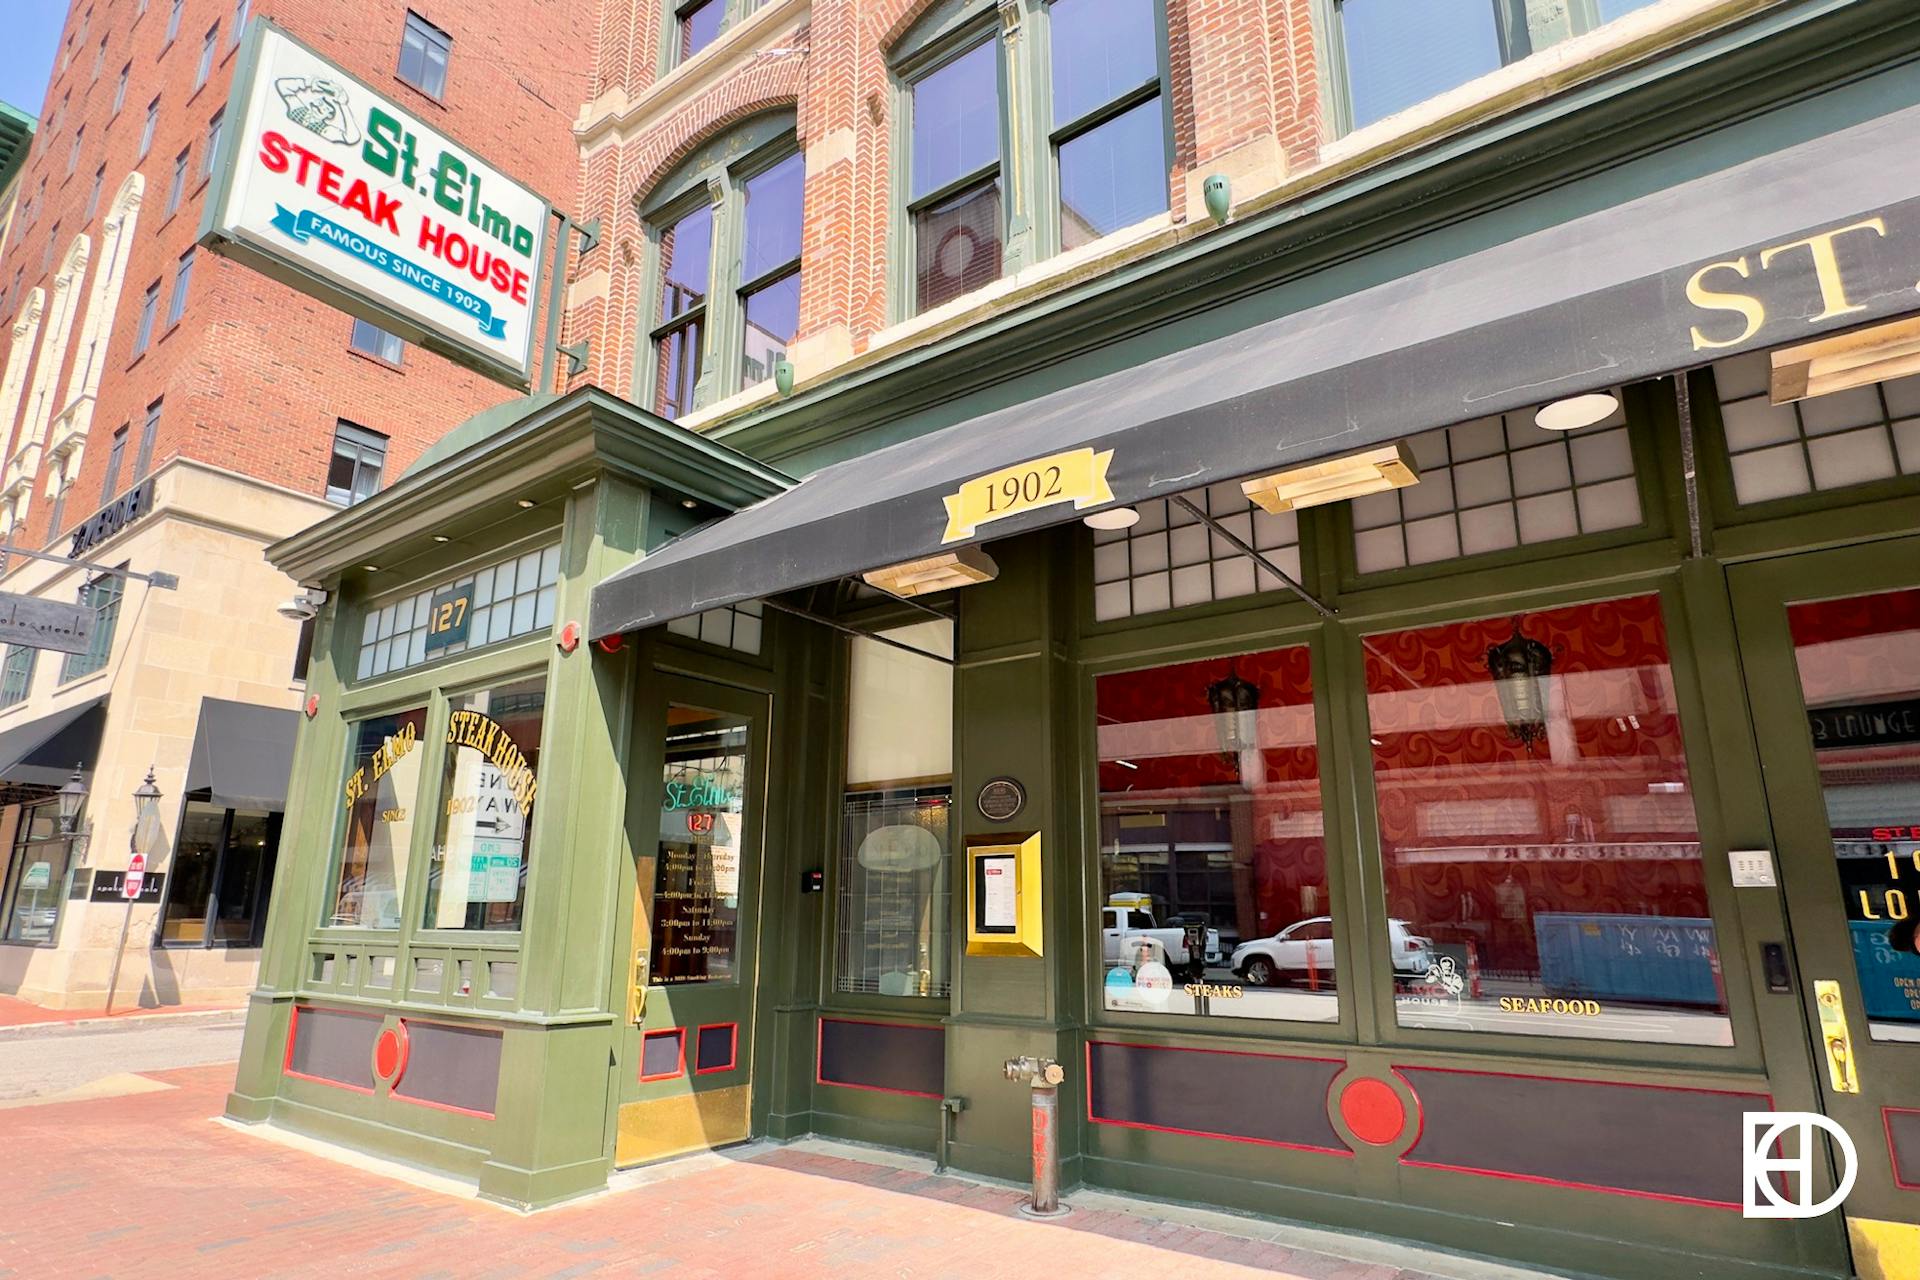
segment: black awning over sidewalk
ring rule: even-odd
[[[1391,248],[1277,287],[1285,315],[819,470],[792,489],[680,538],[598,584],[589,614],[592,638],[659,624],[712,608],[849,576],[1076,518],[1073,506],[1053,505],[994,522],[949,543],[945,500],[966,481],[1023,461],[1083,448],[1113,452],[1106,478],[1121,505],[1305,464],[1443,427],[1920,309],[1920,108],[1906,108],[1378,283],[1391,273]],[[1719,295],[1747,294],[1765,304],[1764,322],[1752,326]],[[1831,257],[1804,241],[1825,232]],[[1846,310],[1835,310],[1833,288],[1843,288]]]
[[[225,808],[284,812],[299,715],[296,711],[206,697],[202,702],[186,783],[187,794]]]
[[[76,768],[87,774],[93,769],[104,727],[107,698],[102,696],[49,714],[0,732],[0,803],[17,803],[23,790],[56,789],[66,783]]]

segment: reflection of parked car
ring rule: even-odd
[[[1132,960],[1139,948],[1139,940],[1144,939],[1158,945],[1168,967],[1187,970],[1197,976],[1205,964],[1220,964],[1222,957],[1218,930],[1207,929],[1202,957],[1190,956],[1184,927],[1158,927],[1152,914],[1137,909],[1110,906],[1103,909],[1103,955],[1109,967]]]
[[[1241,944],[1232,954],[1231,969],[1252,985],[1272,985],[1313,975],[1322,981],[1332,978],[1335,966],[1332,917],[1320,916],[1296,922],[1271,937]],[[1413,933],[1405,921],[1390,919],[1391,961],[1395,977],[1404,979],[1424,977],[1434,960],[1431,940]]]

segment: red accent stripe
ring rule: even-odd
[[[1086,1042],[1087,1078],[1086,1082],[1087,1114],[1091,1123],[1139,1130],[1210,1138],[1266,1147],[1334,1155],[1345,1158],[1355,1158],[1352,1150],[1209,1131],[1192,1130],[1098,1116],[1093,1109],[1093,1085],[1091,1069],[1091,1050],[1097,1044],[1122,1048],[1153,1049],[1187,1053],[1202,1053],[1345,1065],[1345,1059],[1312,1056],[1263,1053],[1253,1051],[1187,1047],[1091,1039]]]
[[[685,1074],[686,1029],[682,1026],[669,1029],[644,1032],[641,1051],[640,1072],[637,1079],[641,1082],[651,1082],[679,1078]],[[647,1041],[668,1036],[676,1037],[678,1044],[678,1061],[674,1070],[651,1075],[645,1074],[645,1063],[646,1059],[645,1046]]]
[[[823,1074],[823,1053],[824,1027],[828,1021],[846,1024],[897,1027],[924,1031],[941,1029],[922,1023],[885,1021],[881,1020],[822,1016],[816,1024],[816,1073],[815,1080],[816,1084],[902,1096],[941,1100],[942,1094],[826,1079]]]
[[[1903,1190],[1920,1191],[1920,1183],[1912,1183],[1904,1180],[1901,1175],[1901,1166],[1894,1144],[1891,1122],[1893,1114],[1920,1115],[1920,1108],[1882,1107],[1883,1128],[1887,1144],[1892,1176],[1895,1186]]]
[[[1398,1163],[1404,1167],[1440,1170],[1532,1184],[1653,1200],[1670,1203],[1727,1210],[1741,1210],[1740,1204],[1646,1191],[1584,1183],[1542,1176],[1491,1170],[1433,1162],[1410,1160],[1403,1156]]]
[[[735,1021],[726,1023],[702,1024],[696,1028],[695,1042],[696,1050],[694,1075],[702,1075],[732,1071],[738,1067],[738,1025]],[[702,1067],[698,1065],[700,1034],[709,1030],[725,1027],[730,1033],[730,1047],[727,1061],[721,1066]]]

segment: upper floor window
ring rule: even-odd
[[[30,694],[38,649],[23,645],[8,645],[4,662],[0,669],[0,708],[10,707],[24,701]]]
[[[149,103],[137,151],[137,158],[144,158],[150,149],[155,131],[160,103],[160,99],[157,97]]]
[[[68,174],[73,173],[77,165],[84,146],[85,126],[81,125],[75,130],[68,156],[66,170]]]
[[[405,344],[401,338],[364,320],[356,318],[352,321],[349,349],[396,365],[402,362]]]
[[[377,492],[386,458],[388,441],[386,437],[343,420],[337,424],[327,479],[326,496],[329,501],[342,505],[353,505]]]
[[[400,79],[436,99],[444,96],[451,45],[451,36],[411,11],[407,11],[397,70]]]
[[[163,400],[158,399],[149,404],[137,453],[132,480],[136,484],[147,476],[152,460],[162,413]]]
[[[200,178],[205,179],[211,176],[217,161],[219,145],[223,128],[224,109],[216,112],[209,123],[204,145],[202,163],[200,167]]]
[[[1169,198],[1166,121],[1163,109],[1155,0],[1054,0],[1049,7],[1054,151],[1059,189],[1060,248],[1070,249],[1166,211]]]
[[[169,217],[177,211],[184,196],[186,178],[190,165],[190,148],[185,148],[176,157],[170,182],[164,216]]]
[[[172,0],[163,46],[170,43],[177,37],[184,8],[185,0]]]
[[[123,425],[114,432],[102,485],[102,506],[116,495],[123,463],[129,430],[129,426]]]
[[[124,590],[124,578],[118,573],[103,573],[81,589],[78,604],[94,611],[94,625],[89,648],[85,653],[65,655],[59,680],[65,683],[100,670],[105,666],[111,653],[121,598]]]
[[[178,261],[168,307],[167,324],[169,328],[179,322],[184,313],[194,262],[194,251],[189,249]]]
[[[1332,72],[1336,114],[1345,129],[1361,128],[1469,82],[1538,51],[1651,4],[1656,0],[1598,0],[1569,4],[1562,0],[1331,0],[1337,17]]]
[[[801,228],[805,162],[794,146],[791,115],[768,115],[711,142],[657,186],[645,209],[654,249],[652,301],[647,314],[651,356],[642,372],[638,398],[662,416],[674,418],[771,377],[799,326]]]
[[[147,349],[151,341],[156,319],[161,284],[156,280],[144,294],[133,344],[133,354],[136,358]]]
[[[90,220],[98,210],[99,200],[104,183],[105,165],[103,164],[97,168],[92,182],[86,209],[85,218]]]
[[[679,6],[675,14],[679,60],[684,61],[694,56],[717,38],[724,24],[727,0],[693,0],[693,2]]]
[[[911,148],[908,211],[911,228],[915,310],[925,311],[999,278],[1002,264],[1001,145],[997,45],[991,35],[913,81],[910,86]]]
[[[236,0],[230,31],[230,43],[237,43],[243,33],[250,14],[250,0]]]
[[[117,79],[110,114],[116,114],[122,109],[131,71],[131,62],[122,68]]]
[[[194,85],[196,89],[205,84],[210,75],[218,45],[219,26],[217,22],[205,32],[199,61],[197,65]]]
[[[903,174],[896,310],[904,315],[932,309],[1036,262],[1165,213],[1169,204],[1171,136],[1164,15],[1159,0],[1046,0],[1024,20],[1037,29],[1003,41],[992,3],[974,0],[934,8],[891,54],[901,83]],[[1029,143],[1024,116],[1038,116],[1045,142]],[[1014,217],[1022,208],[1041,211],[1041,217]]]

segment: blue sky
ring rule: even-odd
[[[6,38],[0,42],[0,99],[34,116],[39,116],[55,57],[55,53],[68,9],[68,0],[2,0],[6,18]]]

